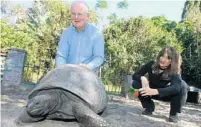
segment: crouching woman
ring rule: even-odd
[[[171,47],[164,47],[159,53],[157,57],[156,61],[151,61],[144,65],[139,69],[136,71],[132,78],[133,78],[133,82],[132,84],[133,88],[138,89],[139,89],[140,96],[139,94],[139,101],[140,99],[143,108],[145,108],[145,109],[142,113],[142,114],[147,115],[151,115],[154,110],[155,110],[155,106],[153,101],[152,99],[162,100],[166,101],[170,101],[170,106],[169,121],[172,122],[176,122],[179,120],[178,115],[178,113],[181,113],[182,106],[184,105],[187,99],[187,92],[188,86],[184,80],[182,80],[180,72],[181,72],[181,60],[182,62],[181,56],[175,48]],[[147,74],[148,80],[144,75]]]

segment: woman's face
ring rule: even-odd
[[[164,55],[160,57],[159,62],[160,67],[161,69],[165,69],[171,64],[171,60],[172,59],[168,58],[168,54],[166,53],[164,53]]]

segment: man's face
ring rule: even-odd
[[[79,31],[80,31],[84,28],[86,23],[87,23],[88,19],[88,14],[86,13],[86,9],[84,5],[82,4],[76,4],[72,6],[71,9],[71,17],[72,23],[78,30]]]

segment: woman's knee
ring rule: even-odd
[[[138,89],[142,88],[142,86],[140,82],[135,80],[133,80],[132,85],[132,86],[134,89]]]
[[[182,93],[186,93],[187,94],[189,87],[187,83],[183,80],[182,79],[181,85],[181,89]]]

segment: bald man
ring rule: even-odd
[[[92,24],[88,23],[89,15],[89,9],[86,3],[82,1],[76,1],[72,3],[70,8],[72,25],[66,29],[64,31],[60,38],[56,55],[56,65],[57,67],[64,64],[76,64],[87,67],[93,71],[96,71],[102,64],[104,60],[104,38],[102,32],[96,27]]]

